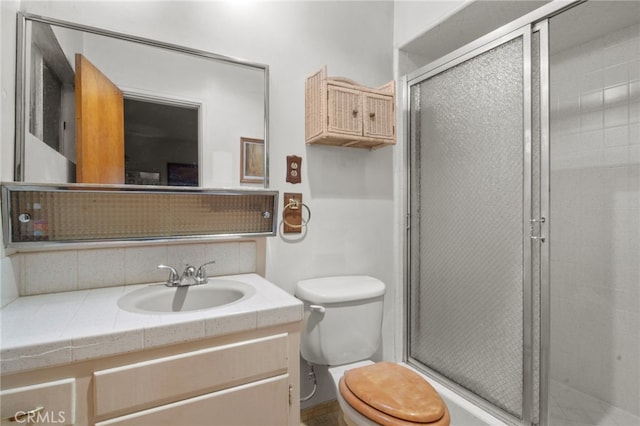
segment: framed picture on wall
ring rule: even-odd
[[[242,137],[240,143],[241,143],[240,152],[240,183],[264,183],[264,140]]]

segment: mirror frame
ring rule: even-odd
[[[32,21],[117,39],[191,55],[205,59],[232,64],[263,71],[264,79],[264,188],[269,189],[269,69],[268,65],[206,51],[150,39],[84,25],[22,12],[17,12],[16,88],[14,162],[14,182],[24,182],[25,142],[25,126],[27,122],[29,96],[26,92],[26,71],[29,65],[26,57],[27,21]],[[69,184],[64,182],[54,184]],[[238,189],[242,188],[239,183]]]

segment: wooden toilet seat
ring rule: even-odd
[[[395,363],[385,362],[378,363],[348,370],[339,381],[339,391],[347,403],[362,415],[382,425],[389,426],[414,426],[419,425],[448,426],[450,422],[450,416],[447,407],[438,394],[426,380],[411,370]]]

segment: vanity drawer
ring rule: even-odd
[[[196,396],[282,374],[287,372],[288,352],[287,333],[235,343],[152,360],[110,369],[94,372],[95,416],[100,417],[108,415],[120,415]]]
[[[75,378],[60,380],[0,391],[2,425],[31,424],[46,424],[73,425],[75,421]],[[13,422],[8,419],[18,417]]]
[[[279,426],[288,424],[288,375],[279,376],[177,402],[97,423],[96,426],[125,425],[129,426],[140,425],[213,425],[236,426]]]

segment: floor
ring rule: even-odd
[[[564,385],[558,382],[552,381],[550,392],[550,420],[551,426],[640,426],[640,417],[631,414],[621,409],[610,405],[605,402],[582,393]]]
[[[301,411],[301,426],[346,426],[342,418],[342,413],[336,400],[332,400]]]

